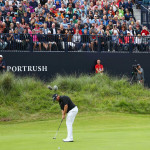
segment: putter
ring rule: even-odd
[[[57,131],[56,132],[55,137],[54,135],[53,139],[56,139],[56,137],[60,128],[61,125],[63,121],[63,119],[62,119],[59,126]]]

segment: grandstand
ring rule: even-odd
[[[149,34],[150,22],[150,13],[149,9],[150,1],[146,0],[141,1],[137,0],[128,1],[124,0],[11,0],[7,1],[3,0],[0,0],[0,50],[3,51],[68,51],[90,51],[94,52],[97,51],[99,52],[104,51],[109,52],[114,51],[137,52],[150,52],[150,38]],[[142,16],[139,18],[137,17]]]

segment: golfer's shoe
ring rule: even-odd
[[[64,142],[73,142],[73,139],[65,138],[67,139],[63,139]]]

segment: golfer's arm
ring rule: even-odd
[[[63,115],[65,115],[66,114],[68,109],[68,105],[67,104],[64,106]]]

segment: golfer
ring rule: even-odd
[[[55,101],[55,100],[59,102],[60,107],[62,111],[62,119],[65,119],[66,113],[67,115],[66,119],[67,133],[67,138],[62,140],[65,142],[73,142],[73,135],[72,131],[73,133],[72,129],[73,131],[72,127],[74,120],[78,112],[78,108],[71,100],[68,96],[59,96],[58,94],[54,94],[53,97],[52,97],[54,101]]]

